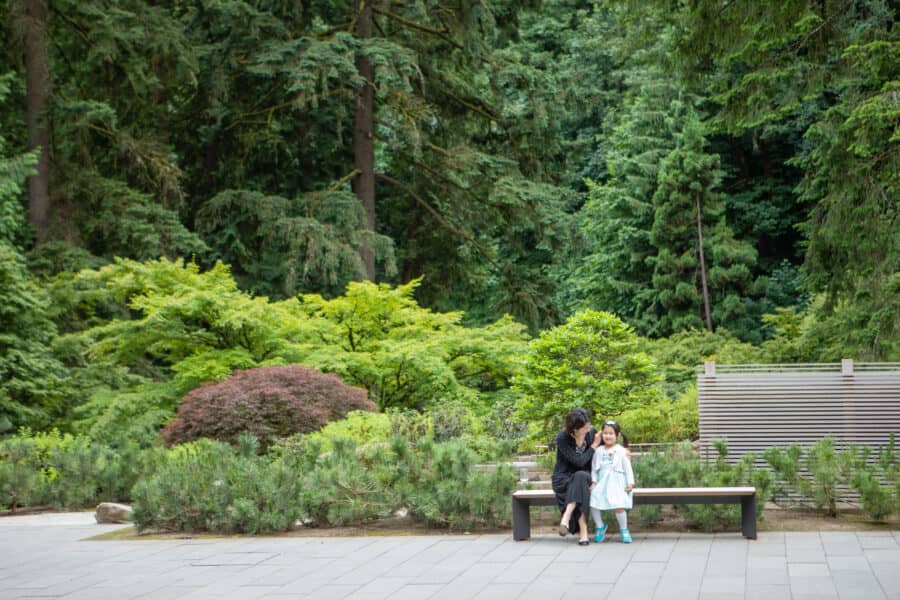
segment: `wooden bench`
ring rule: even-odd
[[[742,533],[745,538],[757,539],[756,522],[756,487],[708,487],[706,488],[634,488],[633,493],[633,506],[656,504],[741,504],[742,526]],[[556,506],[555,494],[549,490],[518,490],[512,494],[513,535],[515,541],[530,539],[530,506]]]

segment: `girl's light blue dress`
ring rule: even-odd
[[[617,444],[611,448],[601,447],[596,449],[593,458],[591,472],[592,481],[595,485],[591,491],[590,506],[600,510],[623,509],[631,509],[633,504],[632,493],[626,491],[626,485],[634,485],[634,475],[630,462],[623,447]]]

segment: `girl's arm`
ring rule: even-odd
[[[635,479],[631,463],[629,457],[623,451],[623,457],[625,470],[626,480],[626,485],[633,488],[635,484]]]
[[[599,453],[595,452],[592,460],[591,473],[591,486],[595,485],[597,481],[598,463]]]

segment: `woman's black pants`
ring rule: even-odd
[[[574,534],[579,533],[578,520],[581,514],[587,516],[590,498],[589,488],[591,481],[590,473],[586,471],[577,471],[572,474],[553,475],[552,485],[560,511],[564,513],[567,505],[572,502],[576,503],[575,509],[569,522],[569,531]]]

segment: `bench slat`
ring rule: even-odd
[[[708,487],[704,488],[637,488],[633,490],[634,495],[647,497],[658,496],[682,496],[686,497],[699,496],[748,496],[756,494],[755,487]],[[515,498],[532,499],[555,498],[553,490],[543,489],[545,490],[519,490],[512,493]]]
[[[756,539],[756,487],[707,487],[705,488],[634,488],[634,505],[657,504],[741,504],[741,523],[742,535],[749,539]],[[530,506],[557,504],[553,490],[544,489],[540,490],[517,490],[512,495],[513,540],[524,540],[530,538]]]

